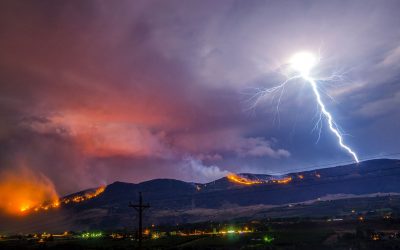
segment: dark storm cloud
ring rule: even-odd
[[[0,109],[2,116],[0,139],[2,168],[11,168],[21,158],[32,168],[45,174],[54,181],[60,192],[111,182],[115,180],[138,181],[158,177],[182,178],[187,180],[204,181],[224,175],[228,171],[264,172],[289,171],[294,167],[348,159],[346,153],[338,149],[334,138],[324,130],[321,139],[316,145],[317,134],[311,132],[315,119],[316,106],[309,89],[300,83],[293,83],[283,97],[278,118],[274,101],[267,98],[256,109],[247,111],[250,88],[272,86],[282,79],[277,70],[297,50],[321,51],[322,61],[316,74],[323,76],[335,71],[344,72],[344,81],[326,87],[326,91],[338,102],[327,101],[339,124],[350,134],[346,139],[363,157],[373,154],[397,151],[399,138],[396,129],[400,91],[398,86],[400,58],[399,4],[395,1],[250,1],[116,1],[55,2],[3,1],[0,5]]]

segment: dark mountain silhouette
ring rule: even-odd
[[[189,183],[177,180],[167,179],[156,179],[137,184],[118,182],[108,185],[103,193],[92,199],[79,203],[66,204],[56,211],[46,212],[29,216],[28,220],[42,220],[44,225],[47,220],[59,216],[60,220],[56,228],[64,226],[64,229],[73,229],[78,230],[94,228],[122,228],[134,227],[134,219],[135,211],[128,207],[129,202],[137,202],[139,192],[143,193],[144,201],[150,203],[151,207],[147,212],[146,222],[151,223],[167,223],[190,222],[194,220],[223,220],[227,218],[218,211],[231,211],[234,215],[237,211],[238,216],[245,216],[255,209],[264,209],[268,206],[277,206],[288,204],[299,203],[339,194],[358,195],[364,195],[380,193],[400,193],[400,160],[382,159],[365,161],[360,163],[308,171],[292,173],[282,176],[277,176],[253,174],[240,174],[240,176],[250,180],[257,180],[262,183],[251,185],[246,185],[235,183],[225,177],[206,184]],[[276,182],[284,178],[292,180],[285,184]],[[243,207],[249,208],[247,214],[239,213]]]
[[[124,208],[129,201],[135,201],[140,190],[147,202],[151,203],[153,208],[158,209],[166,208],[170,209],[205,208],[217,208],[227,203],[242,206],[261,204],[275,205],[300,202],[316,199],[327,195],[338,194],[353,194],[358,195],[376,193],[400,192],[400,161],[381,159],[366,161],[361,163],[316,170],[288,174],[284,177],[292,177],[291,181],[287,184],[271,183],[264,183],[252,185],[244,185],[231,182],[225,177],[206,184],[187,183],[182,181],[166,179],[158,179],[136,184],[116,182],[107,187],[104,194],[93,200],[87,202],[87,206],[111,206]],[[272,175],[240,174],[248,179],[269,180]]]

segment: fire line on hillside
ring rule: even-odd
[[[256,178],[251,178],[247,177],[242,174],[229,173],[226,177],[229,181],[236,184],[244,185],[248,185],[269,184],[287,184],[291,182],[291,181],[295,178],[291,176],[277,177],[271,177],[266,179]],[[304,175],[299,175],[298,174],[297,179],[301,180],[304,179]]]
[[[35,207],[21,207],[20,210],[21,213],[26,214],[32,211],[38,212],[39,211],[46,211],[52,208],[57,208],[64,204],[74,203],[78,203],[94,198],[98,196],[104,192],[106,188],[105,186],[101,186],[95,190],[86,192],[80,195],[76,195],[71,197],[67,197],[51,202],[47,202]]]

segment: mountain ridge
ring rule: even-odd
[[[77,203],[69,203],[51,211],[45,211],[29,215],[18,223],[38,224],[40,229],[52,228],[42,222],[58,220],[63,221],[56,225],[65,230],[107,229],[134,227],[134,211],[128,206],[130,202],[136,203],[138,199],[138,193],[142,192],[144,202],[150,204],[145,221],[156,224],[165,223],[170,224],[209,220],[218,221],[227,219],[223,212],[230,210],[230,218],[256,215],[260,213],[264,216],[268,216],[270,208],[319,200],[324,197],[361,197],[379,193],[388,195],[400,193],[400,160],[394,159],[377,159],[359,163],[321,169],[296,172],[278,176],[243,173],[241,178],[256,180],[255,184],[247,184],[237,183],[227,177],[203,184],[170,179],[155,179],[135,184],[117,181],[106,186],[102,193],[90,199]],[[275,209],[270,215],[279,216],[279,209]],[[329,202],[325,207],[329,210]],[[340,211],[339,207],[334,211]],[[18,228],[24,228],[21,224]]]

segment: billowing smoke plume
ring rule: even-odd
[[[45,175],[33,172],[28,168],[22,167],[11,169],[0,171],[0,211],[8,214],[21,215],[27,210],[40,205],[45,202],[50,201],[58,201],[58,196],[53,184]]]
[[[184,159],[184,163],[182,169],[185,174],[189,180],[202,183],[212,181],[225,176],[230,172],[223,170],[221,170],[218,166],[214,165],[208,166],[204,165],[202,161],[191,157],[188,157]]]

